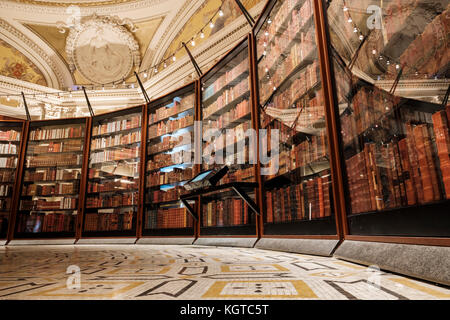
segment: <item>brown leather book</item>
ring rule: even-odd
[[[429,163],[427,159],[427,155],[424,138],[424,132],[423,127],[426,125],[419,125],[414,127],[413,131],[417,153],[423,189],[422,188],[423,194],[423,198],[424,202],[429,202],[434,200],[434,193]]]
[[[418,157],[415,138],[413,131],[413,126],[408,123],[404,126],[406,127],[407,138],[406,136],[407,142],[409,160],[411,165],[411,173],[413,181],[415,188],[417,200],[418,203],[424,203],[424,196],[422,191],[423,189],[422,180],[419,166]]]

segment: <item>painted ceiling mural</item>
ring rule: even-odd
[[[42,25],[35,25],[29,24],[25,25],[53,48],[63,59],[68,67],[69,61],[66,50],[66,42],[69,32],[61,33],[57,27]],[[158,28],[163,20],[163,18],[158,18],[134,24],[134,26],[137,27],[137,31],[133,34],[138,44],[141,57],[145,55],[148,46]],[[81,74],[78,69],[73,72],[74,83],[81,85],[87,85],[92,83]]]
[[[177,51],[182,42],[187,42],[207,24],[211,18],[217,11],[222,3],[222,0],[209,0],[204,2],[192,16],[174,39],[164,54],[164,60],[174,55],[179,58],[185,55],[185,51],[181,50]],[[221,17],[217,16],[214,22],[214,26],[212,29],[207,26],[203,31],[205,36],[202,40],[199,36],[195,40],[196,45],[200,44],[204,41],[208,39],[209,36],[221,30],[227,24],[241,16],[242,14],[238,6],[234,0],[223,0],[223,5],[222,10],[225,14]],[[249,10],[259,3],[266,0],[243,0],[242,3],[247,10]]]
[[[6,42],[0,39],[0,73],[1,75],[25,81],[45,86],[48,85],[42,73],[26,56]]]
[[[137,71],[144,67],[139,65],[145,56],[147,62],[151,61],[153,55],[159,48],[149,48],[150,44],[156,42],[154,38],[163,24],[167,26],[165,14],[145,18],[135,21],[124,14],[122,18],[131,22],[134,28],[127,24],[118,23],[110,28],[111,32],[98,39],[102,33],[90,29],[86,31],[87,27],[78,32],[85,31],[86,38],[83,44],[90,43],[79,50],[78,42],[84,39],[79,35],[73,37],[71,52],[70,47],[70,28],[66,28],[66,32],[62,33],[57,22],[53,23],[49,20],[22,21],[18,17],[16,22],[20,23],[29,30],[37,37],[44,41],[52,51],[50,55],[58,56],[59,70],[71,75],[73,81],[67,81],[76,85],[87,85],[120,82],[123,78],[128,83],[134,83],[133,71]],[[186,42],[205,25],[222,4],[223,17],[216,16],[214,20],[214,28],[207,27],[203,30],[205,37],[195,39],[197,45],[207,40],[209,36],[218,32],[234,20],[243,15],[234,0],[202,0],[198,7],[173,39],[163,55],[163,59],[170,58],[176,52],[182,41]],[[29,59],[19,51],[4,41],[0,39],[0,73],[9,77],[45,86],[49,86],[41,70]],[[99,7],[93,12],[101,12],[100,7],[129,3],[133,8],[133,3],[143,0],[7,0],[13,2],[41,6],[66,7],[73,5],[84,7]],[[115,48],[116,57],[124,63],[116,63],[110,59],[103,59],[107,54],[102,52],[105,47]],[[266,0],[240,0],[248,10]],[[114,33],[120,27],[124,27],[123,34],[129,34],[129,41],[125,44],[120,42],[124,39],[118,32]],[[114,14],[110,16],[99,13],[97,20],[116,18]],[[91,54],[92,48],[99,52],[97,59],[93,59]],[[177,52],[177,58],[187,55],[183,49]],[[114,73],[107,70],[121,69]],[[134,56],[132,60],[128,59],[130,55]],[[102,70],[99,65],[103,66]]]

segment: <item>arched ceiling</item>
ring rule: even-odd
[[[0,5],[0,94],[16,94],[22,92],[51,92],[51,89],[68,90],[80,85],[100,84],[88,78],[88,72],[80,72],[79,64],[83,62],[68,49],[72,30],[80,30],[72,27],[82,24],[91,17],[105,18],[117,27],[115,32],[121,28],[137,43],[137,50],[133,51],[139,58],[133,57],[132,68],[127,69],[128,77],[127,83],[135,83],[133,72],[146,70],[173,54],[182,41],[187,41],[205,25],[223,2],[222,8],[225,14],[216,21],[217,26],[212,30],[204,30],[205,39],[196,38],[196,48],[192,50],[202,68],[209,66],[250,31],[234,0],[1,0]],[[143,79],[145,88],[156,88],[153,96],[161,94],[166,88],[177,83],[175,77],[181,76],[179,83],[191,81],[194,72],[185,52],[181,50],[177,55],[177,61],[172,68],[168,68],[151,79]],[[96,33],[92,31],[89,39],[97,51],[103,50],[94,62],[88,61],[92,67],[109,59],[101,57],[110,57],[101,44],[109,41],[108,36],[98,37]],[[266,0],[240,0],[255,18],[260,13]],[[138,90],[130,90],[120,96],[128,96],[129,103],[133,103],[142,98]],[[113,55],[116,59],[104,66],[105,71],[121,61],[120,52],[113,48]],[[0,106],[9,105],[0,100]],[[62,105],[70,103],[63,100]],[[89,48],[84,53],[93,51]],[[63,34],[61,26],[65,26]]]

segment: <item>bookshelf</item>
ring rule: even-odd
[[[86,123],[87,118],[77,118],[73,119],[36,121],[30,122],[29,127],[22,181],[18,210],[16,214],[15,231],[14,238],[70,238],[75,236],[79,205],[80,183],[82,172]]]
[[[10,222],[13,203],[14,190],[16,185],[19,162],[20,150],[23,131],[23,122],[18,121],[0,120],[0,240],[6,240],[8,235],[8,227]]]
[[[262,176],[265,212],[263,219],[263,234],[271,236],[281,235],[285,236],[324,235],[332,236],[337,234],[332,196],[332,183],[325,115],[324,98],[321,81],[314,16],[314,5],[312,0],[295,0],[293,1],[270,1],[253,31],[255,35],[257,80],[259,99],[259,118],[260,136],[266,132],[268,142],[263,142],[262,149],[267,148],[265,163],[261,163],[261,168],[267,172]]]
[[[333,66],[336,103],[345,105],[345,112],[339,115],[341,129],[340,140],[345,172],[347,197],[347,221],[350,235],[366,236],[437,237],[444,238],[450,236],[450,219],[448,215],[450,208],[450,139],[449,135],[450,105],[444,101],[448,85],[448,59],[445,55],[447,49],[444,32],[450,7],[439,1],[410,1],[404,3],[388,1],[383,9],[386,15],[382,22],[382,28],[369,31],[360,16],[361,4],[354,3],[344,12],[344,0],[334,0],[327,9],[329,25],[331,60]],[[426,91],[426,86],[435,86],[437,80],[447,81],[445,90]],[[363,42],[355,35],[354,28],[361,31],[365,38]],[[413,86],[414,90],[405,90],[405,86]],[[406,27],[414,23],[414,29]],[[349,16],[354,21],[350,25]]]
[[[178,197],[185,192],[183,185],[194,176],[196,171],[193,154],[194,150],[194,122],[196,110],[196,83],[192,83],[149,103],[148,108],[148,132],[146,153],[145,198],[145,204],[142,235],[146,237],[167,236],[195,236],[195,222],[181,202]]]
[[[138,215],[139,205],[141,142],[141,132],[143,117],[143,106],[138,106],[96,116],[92,120],[92,127],[89,148],[89,162],[87,172],[86,194],[82,227],[82,238],[109,237],[127,237],[136,236],[136,223]]]
[[[255,177],[257,160],[256,155],[256,140],[252,140],[251,130],[255,129],[253,121],[250,67],[249,38],[243,40],[201,78],[202,87],[201,91],[202,149],[202,165],[201,170],[219,169],[225,165],[230,168],[226,176],[220,180],[219,184],[227,184],[235,182],[256,183]],[[249,208],[247,204],[232,191],[224,191],[206,196],[202,196],[200,202],[200,236],[256,236],[257,217]],[[248,189],[248,194],[255,202],[258,187]]]

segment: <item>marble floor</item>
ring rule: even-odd
[[[72,245],[44,246],[30,246],[0,247],[0,299],[28,300],[47,299],[53,300],[62,299],[90,300],[105,299],[197,300],[202,299],[321,299],[330,300],[363,299],[401,300],[412,299],[450,299],[450,289],[394,274],[332,258],[248,248],[240,248],[184,245]]]

